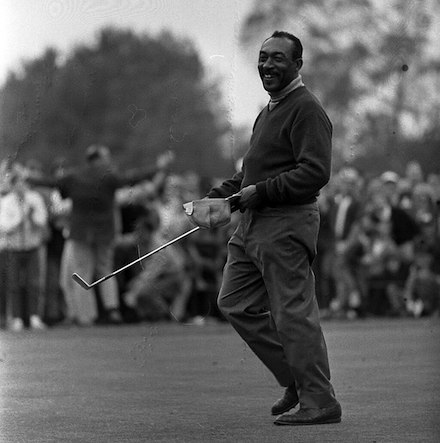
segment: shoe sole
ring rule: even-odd
[[[341,417],[337,417],[339,418],[333,418],[320,421],[308,422],[291,422],[285,421],[287,422],[279,421],[275,421],[274,423],[275,425],[288,426],[301,426],[312,425],[327,424],[340,423],[341,421]]]

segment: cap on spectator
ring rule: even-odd
[[[385,171],[381,176],[381,181],[384,183],[396,183],[396,185],[399,181],[399,175],[396,173],[392,171]]]
[[[92,145],[87,148],[86,153],[86,157],[89,161],[104,157],[109,154],[109,150],[106,146],[100,145]]]

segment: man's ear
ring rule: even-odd
[[[301,58],[299,58],[296,60],[297,68],[298,71],[302,68],[303,64],[303,59]]]

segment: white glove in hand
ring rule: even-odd
[[[206,199],[192,201],[184,204],[183,207],[191,222],[197,226],[207,228],[213,228],[225,225],[231,221],[231,210],[230,203],[228,200],[221,198],[212,198],[214,199],[204,198]]]

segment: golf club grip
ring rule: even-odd
[[[239,209],[238,205],[237,205],[239,198],[240,200],[241,195],[240,193],[236,193],[224,199],[230,203],[230,206],[231,212],[234,212]]]

